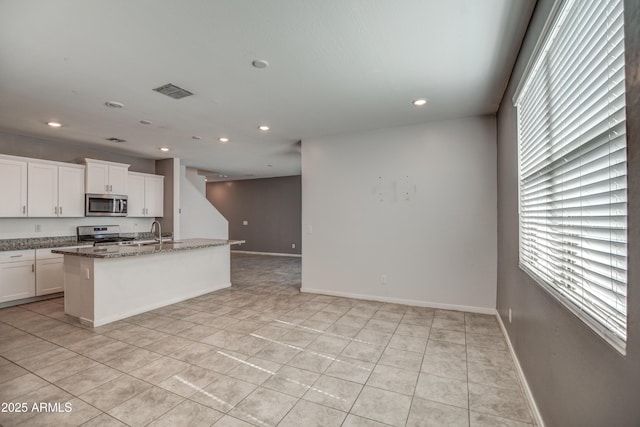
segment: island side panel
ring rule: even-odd
[[[64,269],[64,299],[65,313],[78,318],[84,324],[92,325],[94,316],[93,289],[93,259],[69,255],[65,255],[63,267]]]
[[[230,245],[224,245],[191,250],[162,253],[141,256],[99,259],[93,259],[93,300],[94,314],[91,325],[96,327],[137,314],[178,302],[230,286]]]

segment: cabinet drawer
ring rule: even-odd
[[[32,248],[28,250],[6,251],[0,252],[0,263],[20,262],[25,261],[33,261],[35,258],[35,252]]]

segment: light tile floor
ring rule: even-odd
[[[234,287],[139,315],[95,329],[86,328],[64,314],[62,298],[0,310],[0,426],[78,425],[91,426],[340,426],[530,426],[533,421],[496,319],[492,316],[299,293],[299,260],[234,256]],[[26,403],[27,412],[16,412],[16,404]],[[34,412],[42,403],[61,404]]]

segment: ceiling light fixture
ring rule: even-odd
[[[260,125],[258,128],[259,130],[264,131],[269,131],[270,129],[270,127],[266,125]]]
[[[421,99],[416,99],[411,103],[415,106],[423,106],[427,104],[427,99],[423,98],[419,98]]]
[[[225,137],[221,137],[217,140],[221,143],[227,143],[229,142],[229,138]]]
[[[162,147],[161,146],[160,151],[166,152],[170,151],[170,149],[166,147]]]
[[[62,124],[57,122],[51,122],[53,121],[47,123],[47,125],[51,127],[58,128],[62,126]]]
[[[105,104],[107,107],[114,108],[123,108],[124,106],[124,104],[119,102],[113,101],[109,101],[105,102]]]
[[[257,59],[252,62],[253,67],[260,69],[263,69],[268,67],[269,65],[268,61],[261,59]]]

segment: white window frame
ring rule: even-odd
[[[581,305],[572,300],[555,286],[546,280],[522,262],[522,216],[521,179],[522,175],[521,148],[520,138],[521,132],[520,114],[518,114],[517,123],[518,145],[518,203],[519,225],[519,267],[546,291],[618,351],[624,355],[626,351],[626,340],[629,332],[625,329],[623,337],[608,328],[583,310]],[[542,55],[546,54],[547,45],[556,37],[559,20],[563,19],[563,15],[566,5],[571,4],[575,0],[556,0],[549,17],[522,76],[513,98],[514,105],[518,108],[521,99],[527,88],[529,79],[536,71]],[[628,325],[628,307],[625,313],[626,324]],[[628,257],[625,262],[628,264]]]

